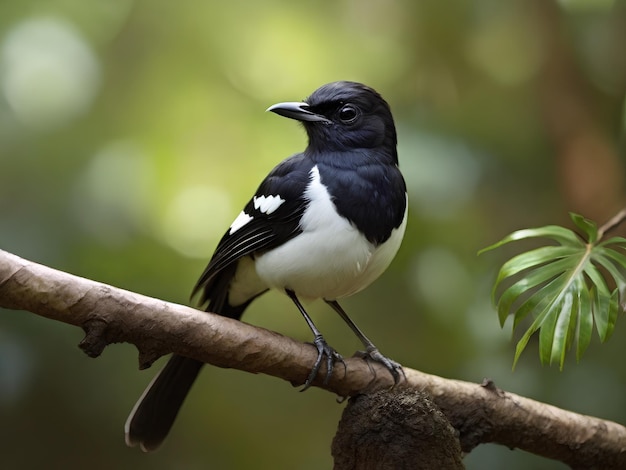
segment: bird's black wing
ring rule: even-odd
[[[281,245],[301,233],[300,220],[307,204],[304,193],[310,179],[309,173],[312,165],[307,163],[300,153],[285,160],[272,170],[260,185],[252,199],[248,202],[243,211],[249,219],[240,227],[232,226],[221,239],[209,263],[194,288],[192,296],[202,291],[200,302],[202,306],[209,300],[218,305],[223,302],[215,302],[215,297],[225,297],[231,279],[236,269],[236,262],[246,256],[261,253]],[[274,210],[268,210],[257,202],[262,198],[279,198],[284,201]]]

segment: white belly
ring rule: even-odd
[[[312,180],[305,194],[310,203],[302,218],[301,225],[302,233],[283,245],[256,258],[255,267],[260,280],[268,286],[282,290],[293,290],[300,298],[309,299],[321,298],[332,300],[349,296],[365,288],[383,273],[390,264],[400,245],[406,225],[406,213],[401,226],[393,231],[390,238],[383,244],[376,247],[364,238],[357,229],[346,219],[337,214],[326,188],[321,184],[318,171],[315,167],[312,171]]]

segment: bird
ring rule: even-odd
[[[308,142],[306,149],[285,159],[272,169],[220,240],[212,257],[193,290],[192,297],[199,296],[199,303],[205,310],[238,320],[255,299],[270,290],[282,291],[291,299],[305,320],[313,335],[313,343],[317,349],[317,359],[304,384],[303,390],[309,387],[325,363],[327,383],[337,362],[343,362],[342,356],[328,344],[305,309],[303,302],[321,298],[343,319],[365,347],[362,356],[386,366],[397,385],[404,373],[400,364],[382,355],[378,349],[348,316],[337,301],[365,289],[386,270],[399,249],[407,222],[408,200],[405,180],[399,168],[396,129],[389,105],[374,89],[358,82],[338,81],[323,85],[302,102],[283,102],[272,105],[266,110],[278,115],[299,121],[306,131]],[[138,445],[145,452],[157,449],[168,434],[187,394],[204,363],[174,354],[148,386],[135,405],[125,424],[126,444],[132,447]]]

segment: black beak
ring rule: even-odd
[[[332,123],[333,122],[321,115],[312,112],[308,110],[309,106],[307,103],[301,102],[285,102],[272,105],[265,111],[270,111],[282,116],[300,121],[317,122],[322,122],[326,124]]]

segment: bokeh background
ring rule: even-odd
[[[447,377],[479,382],[486,376],[505,389],[575,411],[626,423],[626,332],[621,318],[611,341],[601,346],[596,336],[580,364],[569,358],[564,371],[540,366],[534,341],[513,373],[510,323],[502,331],[488,296],[500,262],[524,247],[511,247],[478,257],[477,251],[515,229],[554,223],[567,224],[570,210],[602,222],[623,206],[624,89],[626,82],[626,6],[624,1],[598,0],[445,0],[242,1],[216,2],[150,0],[6,0],[0,3],[0,248],[62,270],[163,299],[184,303],[219,238],[266,174],[278,161],[304,148],[306,135],[294,122],[263,112],[273,102],[301,100],[323,83],[340,79],[358,80],[377,88],[392,105],[399,133],[401,166],[408,182],[411,210],[406,239],[393,266],[375,285],[343,304],[384,353],[408,366]],[[331,468],[330,444],[343,407],[328,393],[314,389],[303,394],[274,378],[206,367],[163,448],[149,456],[123,445],[123,424],[130,409],[161,363],[149,371],[138,372],[136,350],[130,345],[112,345],[95,361],[79,352],[80,330],[23,312],[1,311],[0,324],[0,464],[5,469],[63,468],[316,469]],[[270,293],[251,307],[244,320],[308,341],[308,329],[288,299]],[[564,465],[495,445],[482,445],[465,458],[467,469],[563,469]],[[360,346],[339,318],[322,304],[310,310],[331,344],[348,356]]]

